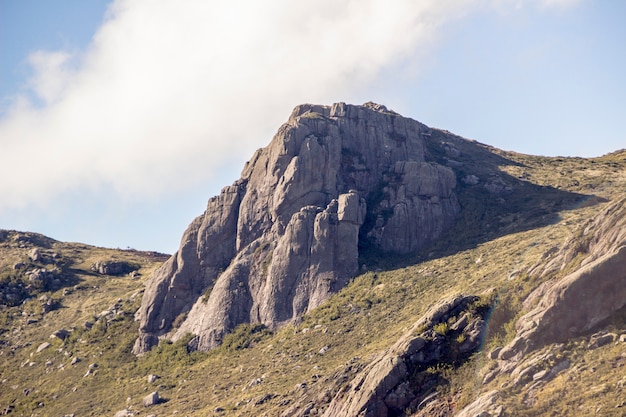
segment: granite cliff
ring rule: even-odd
[[[159,338],[178,339],[190,332],[197,336],[189,343],[192,348],[206,350],[218,346],[224,335],[242,323],[260,323],[272,329],[293,321],[322,303],[329,295],[338,291],[359,271],[359,249],[365,247],[388,253],[405,254],[413,252],[434,241],[453,224],[460,209],[456,194],[456,175],[449,167],[436,163],[426,150],[431,128],[373,103],[357,106],[338,103],[331,106],[303,105],[296,107],[266,148],[258,150],[244,168],[240,179],[209,200],[206,211],[194,220],[183,235],[179,250],[154,273],[147,286],[141,307],[136,314],[141,329],[133,351],[139,355],[158,343]]]

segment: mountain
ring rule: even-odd
[[[226,334],[242,323],[260,323],[271,329],[296,320],[345,286],[359,269],[359,247],[370,246],[382,251],[404,254],[414,252],[437,238],[452,225],[460,207],[455,193],[456,177],[451,169],[432,160],[425,149],[425,138],[432,134],[428,127],[372,103],[356,106],[339,103],[331,106],[298,105],[267,147],[256,152],[244,169],[241,178],[210,201],[204,214],[194,220],[183,236],[180,249],[156,273],[148,286],[139,313],[140,335],[135,346],[135,353],[143,353],[158,343],[158,338],[163,336],[176,340],[191,332],[198,336],[189,342],[201,351],[218,346]],[[181,327],[172,327],[178,319]]]
[[[98,248],[83,244],[59,242],[32,232],[0,231],[0,413],[19,415],[127,416],[131,415],[402,416],[480,416],[624,415],[626,344],[626,150],[595,158],[541,157],[504,151],[410,120],[374,103],[356,106],[339,103],[332,106],[299,105],[266,148],[257,151],[244,168],[241,179],[208,201],[207,210],[190,224],[175,255]]]

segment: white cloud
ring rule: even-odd
[[[294,105],[304,102],[329,103],[347,98],[351,92],[375,80],[377,74],[389,66],[427,50],[444,22],[462,15],[482,1],[402,0],[362,0],[299,2],[280,0],[261,2],[250,0],[230,1],[118,0],[110,6],[107,20],[97,32],[89,49],[79,56],[60,51],[33,53],[29,60],[35,72],[28,86],[43,103],[33,105],[26,95],[19,97],[0,123],[0,196],[0,209],[42,204],[70,189],[111,187],[121,195],[142,199],[165,194],[171,188],[200,183],[219,170],[233,154],[250,155],[255,148],[264,146]],[[542,0],[547,4],[566,0]]]
[[[40,99],[47,105],[49,105],[59,99],[67,85],[70,81],[73,74],[69,66],[72,56],[70,53],[63,51],[57,51],[53,52],[45,51],[37,51],[29,55],[28,61],[33,69],[34,74],[29,81],[30,88],[36,95]]]

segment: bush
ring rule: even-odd
[[[445,336],[446,336],[450,329],[448,323],[444,322],[434,325],[433,328],[434,332],[440,335]]]
[[[262,338],[272,334],[263,324],[258,323],[254,324],[245,323],[236,327],[233,331],[224,337],[221,348],[227,351],[234,351],[248,348],[259,342]]]

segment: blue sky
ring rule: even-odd
[[[255,149],[265,146],[295,105],[305,102],[321,103],[374,101],[427,124],[507,150],[543,155],[598,156],[626,146],[626,55],[624,51],[626,2],[615,0],[421,0],[362,0],[303,2],[242,0],[238,2],[153,0],[84,1],[0,0],[0,224],[0,228],[36,231],[61,240],[116,247],[174,252],[187,225],[205,209],[207,199],[235,180]]]

